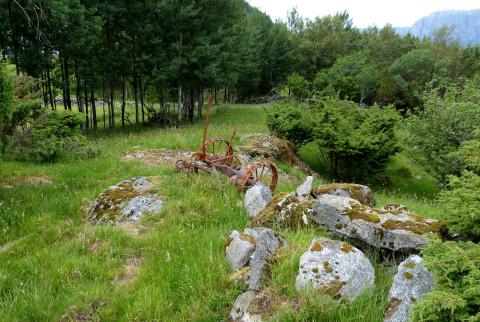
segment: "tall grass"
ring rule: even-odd
[[[198,124],[175,129],[141,128],[118,129],[115,133],[92,135],[88,140],[102,148],[102,153],[93,159],[46,164],[14,162],[1,162],[0,198],[0,321],[52,321],[87,318],[109,321],[155,320],[160,321],[225,321],[234,299],[244,290],[241,285],[228,282],[228,269],[222,256],[227,232],[233,229],[243,230],[249,221],[242,207],[242,196],[226,178],[203,174],[191,177],[172,173],[170,168],[156,168],[137,161],[122,161],[121,156],[126,150],[164,147],[196,150],[199,146],[204,125]],[[144,216],[141,223],[145,228],[138,237],[121,228],[104,225],[96,226],[85,221],[85,207],[105,188],[125,179],[140,176],[159,176],[158,189],[167,199],[161,214]],[[391,274],[390,268],[382,266],[374,253],[369,254],[377,270],[377,287],[352,303],[336,308],[318,304],[326,301],[314,294],[303,296],[305,304],[300,312],[282,311],[278,316],[280,320],[380,321]],[[245,134],[267,132],[263,107],[236,105],[215,108],[209,135],[230,137],[233,129],[237,127],[236,143]],[[271,285],[279,290],[282,295],[293,298],[297,295],[292,284],[298,269],[298,258],[314,237],[325,233],[312,230],[299,231],[279,230],[292,245],[281,254],[282,260],[272,267]],[[412,202],[416,208],[434,209],[435,205],[430,201],[412,197],[406,190],[398,199],[396,190],[380,194],[379,201],[400,199],[402,203]],[[10,184],[15,177],[50,175],[53,185]],[[128,274],[127,262],[131,258],[136,258],[141,264],[137,274],[127,283],[118,283],[119,279]],[[290,191],[295,187],[295,183],[282,181],[278,191]],[[281,169],[298,178],[302,176],[299,171],[282,164]]]

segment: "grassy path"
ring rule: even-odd
[[[161,147],[194,150],[198,147],[202,131],[202,124],[173,130],[149,129],[121,132],[91,140],[102,148],[102,154],[91,160],[42,164],[3,162],[0,166],[0,315],[0,321],[57,321],[61,320],[142,321],[219,321],[227,319],[228,311],[237,295],[242,292],[242,286],[227,282],[229,272],[223,259],[223,249],[227,232],[233,229],[243,229],[248,221],[242,206],[242,195],[225,179],[203,174],[192,178],[172,173],[170,167],[159,169],[134,161],[121,161],[121,154],[130,149],[155,148]],[[139,175],[160,175],[158,189],[168,199],[160,215],[146,215],[141,222],[147,228],[138,235],[117,227],[95,226],[85,222],[84,207],[105,188],[118,182]],[[290,320],[318,318],[327,321],[380,321],[391,272],[388,268],[376,263],[378,287],[355,302],[338,309],[318,310],[323,300],[311,295],[306,295],[304,309],[297,316],[285,311],[283,319]],[[263,107],[237,105],[217,108],[210,127],[210,136],[230,136],[234,126],[238,129],[237,141],[241,135],[267,131]],[[293,283],[298,267],[298,259],[313,237],[322,233],[307,230],[299,232],[281,231],[293,245],[282,253],[282,262],[272,268],[272,284],[283,296],[294,297]],[[54,182],[50,185],[16,185],[7,188],[12,179],[26,176],[49,176]],[[403,200],[415,209],[431,211],[433,205],[411,198],[406,195]],[[284,164],[281,169],[301,178],[299,173]],[[278,191],[291,191],[295,186],[283,183]],[[380,202],[394,197],[387,194],[380,194]],[[375,263],[377,254],[371,253],[370,257]]]

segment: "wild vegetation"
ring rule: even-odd
[[[409,34],[401,36],[391,27],[356,29],[347,13],[308,20],[291,11],[287,22],[275,21],[242,0],[214,1],[39,1],[7,0],[0,3],[0,227],[0,321],[29,320],[178,320],[223,321],[243,286],[230,281],[223,254],[227,232],[248,226],[241,195],[227,179],[203,173],[193,176],[171,173],[171,164],[149,164],[125,159],[125,152],[167,148],[180,152],[197,150],[202,131],[205,100],[210,95],[214,104],[210,136],[230,137],[232,128],[237,129],[234,145],[243,144],[246,135],[270,132],[295,144],[302,159],[315,171],[315,184],[345,181],[372,185],[378,204],[399,203],[422,215],[445,222],[450,230],[446,240],[433,239],[421,252],[426,266],[435,276],[436,287],[415,305],[413,321],[477,321],[479,308],[478,299],[480,215],[480,47],[462,47],[450,39],[448,28],[440,28],[432,38],[419,39]],[[375,248],[365,252],[376,271],[376,286],[352,302],[336,306],[329,296],[316,292],[297,292],[294,283],[300,256],[315,236],[330,236],[327,232],[311,228],[293,229],[266,221],[289,242],[272,265],[268,290],[281,303],[291,301],[299,306],[280,306],[274,313],[275,319],[298,321],[382,321],[394,268]],[[157,176],[153,187],[166,201],[160,214],[146,214],[136,227],[96,225],[87,220],[86,207],[102,190],[121,181],[139,176]],[[295,189],[305,176],[304,169],[279,160],[277,165],[286,179],[280,182],[277,197]],[[237,103],[267,102],[264,106]]]

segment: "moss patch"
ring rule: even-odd
[[[364,195],[362,190],[362,186],[356,184],[346,183],[334,183],[318,187],[313,190],[314,195],[318,196],[337,190],[344,190],[351,196],[349,197],[358,201],[363,205],[374,205],[375,203],[372,195]]]
[[[279,193],[274,195],[272,199],[261,212],[254,217],[250,223],[250,227],[271,227],[275,221],[277,214],[278,203],[280,203],[283,199],[290,198],[296,198],[293,200],[299,200],[294,196],[289,196],[288,192]]]
[[[332,298],[337,300],[340,299],[341,295],[340,293],[345,283],[341,281],[337,280],[333,280],[333,281],[326,285],[320,288],[320,292],[330,295]]]
[[[408,262],[403,265],[403,266],[407,268],[413,268],[417,265],[413,262]]]
[[[400,299],[394,297],[392,298],[391,298],[384,312],[384,318],[386,319],[392,316],[397,310],[399,306],[402,302]]]
[[[321,252],[323,248],[321,243],[318,241],[316,241],[312,246],[310,249],[311,251],[320,252]]]
[[[354,251],[354,250],[353,246],[349,245],[351,244],[343,243],[341,246],[340,250],[346,253],[349,253]]]
[[[369,207],[361,205],[355,204],[351,204],[351,209],[346,209],[346,214],[350,219],[351,220],[362,220],[368,222],[374,223],[378,223],[382,221],[381,220],[378,214],[374,213]]]
[[[333,272],[333,268],[330,265],[328,261],[324,261],[323,264],[324,270],[325,268],[326,273],[330,273]]]
[[[256,245],[256,242],[254,238],[249,234],[244,233],[240,233],[240,239],[241,239],[250,243],[253,245]]]
[[[281,193],[274,196],[271,202],[256,216],[252,220],[250,224],[251,227],[272,227],[273,223],[278,223],[283,227],[287,227],[295,229],[304,226],[304,217],[310,209],[312,209],[315,201],[313,200],[299,201],[297,197],[288,193]],[[279,214],[281,214],[281,220],[279,220]]]
[[[414,277],[414,275],[409,272],[404,272],[404,276],[409,280],[412,280]]]
[[[398,221],[390,219],[387,219],[382,225],[383,228],[390,230],[404,230],[412,232],[419,235],[423,235],[430,232],[439,233],[443,225],[439,222],[428,223],[420,221],[414,221],[410,220],[404,221]]]

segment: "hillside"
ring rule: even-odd
[[[0,238],[0,289],[3,295],[0,299],[0,321],[29,320],[61,321],[128,320],[153,320],[163,317],[165,321],[214,321],[225,320],[234,300],[241,292],[241,285],[227,282],[229,273],[223,254],[226,235],[230,230],[245,227],[249,221],[242,207],[242,196],[226,178],[201,173],[195,177],[172,173],[171,166],[153,166],[137,161],[123,160],[122,156],[126,151],[144,149],[197,149],[203,126],[197,125],[178,130],[149,129],[137,132],[126,131],[100,138],[91,138],[91,144],[100,144],[107,148],[100,156],[80,163],[70,162],[47,164],[4,162],[0,184],[0,222],[5,232]],[[136,176],[158,176],[154,187],[167,199],[159,216],[146,216],[137,227],[112,227],[108,225],[95,225],[86,220],[85,208],[102,190],[121,181]],[[326,321],[350,321],[351,316],[362,316],[371,321],[381,321],[393,269],[379,264],[377,251],[367,253],[379,275],[377,287],[351,304],[319,314]],[[246,134],[266,132],[264,107],[237,105],[215,109],[211,124],[210,136],[229,136],[235,126],[238,131],[235,147]],[[309,228],[297,233],[287,229],[280,232],[295,246],[285,256],[291,259],[273,267],[273,285],[282,285],[288,282],[285,294],[293,289],[293,278],[298,270],[298,258],[314,237],[326,234]],[[421,198],[398,186],[384,192],[375,188],[378,203],[383,204],[393,201],[402,203],[424,215],[433,216],[440,210],[432,200]],[[289,180],[281,179],[278,192],[292,191],[306,175],[286,164],[278,164]],[[315,185],[321,182],[320,178],[315,180]],[[307,306],[304,316],[309,316]]]
[[[464,11],[451,10],[436,12],[420,19],[410,27],[402,27],[396,28],[399,33],[403,35],[409,33],[421,38],[431,36],[435,30],[446,25],[450,26],[453,30],[451,34],[452,40],[458,40],[461,45],[464,46],[475,45],[480,44],[480,9]]]

